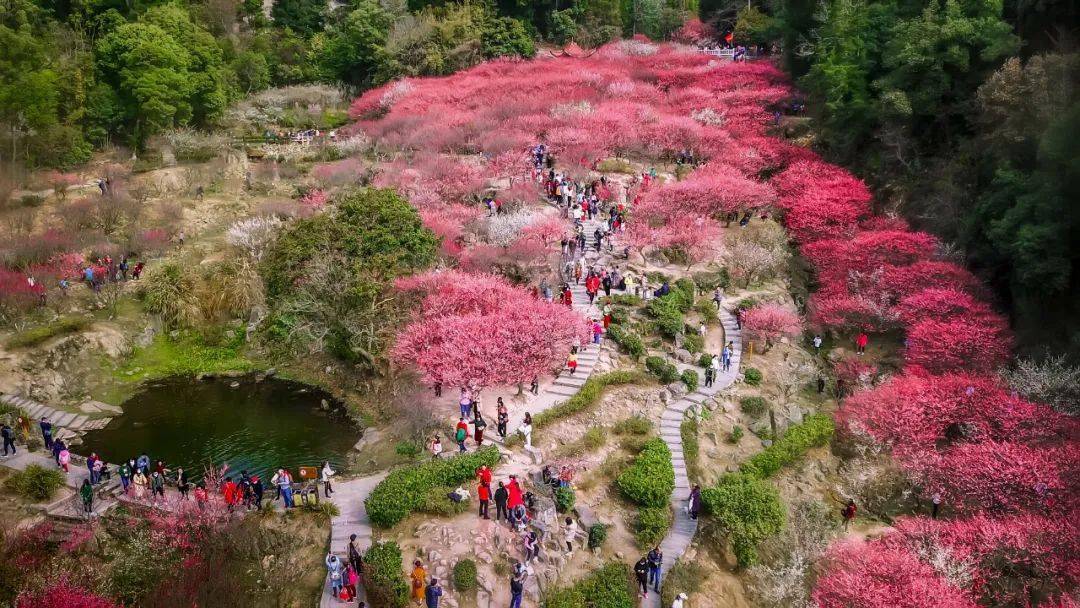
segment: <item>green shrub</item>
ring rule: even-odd
[[[477,468],[483,465],[494,467],[499,459],[498,447],[492,446],[446,459],[435,460],[394,470],[375,488],[365,501],[369,517],[376,526],[389,528],[426,504],[432,489],[444,486],[453,487],[472,479]]]
[[[648,356],[645,361],[645,365],[647,370],[665,384],[669,384],[679,379],[677,367],[662,357],[658,356]]]
[[[617,562],[612,562],[593,572],[569,587],[552,589],[543,599],[543,608],[636,608],[636,596],[633,590],[632,574],[628,566]]]
[[[606,442],[606,432],[604,427],[597,426],[591,428],[582,436],[581,440],[585,448],[590,451],[596,450],[602,447]]]
[[[329,522],[332,518],[340,515],[340,510],[337,505],[327,500],[324,500],[317,503],[313,502],[304,503],[302,506],[303,511],[314,514],[317,520],[324,522]]]
[[[755,368],[750,367],[745,370],[744,377],[746,384],[753,386],[759,386],[763,378],[762,372]]]
[[[643,548],[652,548],[659,544],[666,534],[672,523],[672,514],[669,506],[662,507],[644,507],[639,510],[634,522],[634,534],[639,546]]]
[[[437,486],[429,489],[425,494],[423,501],[416,511],[427,514],[442,517],[451,517],[465,512],[469,510],[470,504],[468,500],[454,501],[447,496],[457,488],[446,486]]]
[[[610,313],[611,318],[610,321],[612,325],[623,325],[628,321],[629,315],[625,308],[617,307],[613,307]]]
[[[699,353],[703,351],[704,347],[704,337],[697,333],[686,332],[683,338],[683,346],[689,353]]]
[[[661,606],[667,607],[672,605],[677,593],[693,594],[699,590],[702,582],[706,577],[704,569],[697,560],[684,560],[679,556],[662,579],[661,588]]]
[[[588,537],[587,544],[588,548],[593,549],[601,547],[607,539],[608,526],[598,523],[591,526],[588,531]]]
[[[396,443],[395,447],[395,453],[402,456],[410,457],[410,458],[418,456],[423,450],[419,443],[415,441],[404,441]]]
[[[699,451],[698,431],[699,429],[698,419],[690,417],[683,420],[680,424],[680,434],[682,442],[683,452],[687,467],[689,477],[696,480],[700,478],[697,462]]]
[[[599,299],[599,305],[602,306],[606,303],[610,303],[616,305],[633,307],[640,306],[643,302],[641,298],[637,296],[629,294],[617,294],[610,296],[604,296]]]
[[[693,280],[687,277],[683,277],[675,281],[672,287],[671,293],[667,297],[674,298],[677,308],[683,313],[689,312],[693,307],[696,294],[696,286]]]
[[[701,292],[713,292],[717,287],[726,288],[731,285],[730,274],[727,268],[722,267],[717,272],[697,272],[692,275],[695,284]]]
[[[687,369],[680,374],[680,378],[687,388],[689,392],[693,392],[699,387],[700,377],[697,371],[692,369]]]
[[[736,305],[734,309],[734,313],[740,313],[755,307],[759,304],[759,299],[752,297],[748,297],[740,300]]]
[[[757,396],[748,396],[740,399],[740,410],[745,413],[755,418],[759,417],[765,414],[769,408],[769,404],[763,397]]]
[[[643,448],[638,454],[630,467],[620,474],[616,480],[616,485],[625,496],[639,505],[647,507],[664,507],[669,504],[675,483],[671,452],[662,439],[655,438],[646,442]]]
[[[34,502],[41,502],[51,499],[57,490],[64,484],[65,478],[63,473],[57,469],[48,469],[36,464],[31,464],[24,469],[13,474],[5,483],[6,487],[23,497]]]
[[[622,449],[632,454],[637,454],[642,450],[649,439],[648,435],[626,435],[620,439],[619,444]]]
[[[821,446],[829,442],[835,429],[832,417],[826,414],[816,414],[808,417],[800,424],[789,427],[781,438],[761,452],[755,455],[741,465],[741,472],[762,479],[773,475],[783,467],[801,458],[805,452],[811,448]]]
[[[408,605],[410,587],[403,574],[403,565],[401,551],[396,542],[373,543],[364,555],[364,584],[369,604],[373,606],[384,606],[390,608],[403,608]]]
[[[84,317],[69,316],[35,327],[16,333],[7,340],[7,347],[12,348],[22,348],[36,346],[53,337],[78,332],[90,325],[91,321]]]
[[[703,322],[707,324],[713,324],[719,321],[719,317],[718,312],[711,298],[703,298],[698,300],[694,307]]]
[[[727,438],[728,443],[734,444],[738,444],[741,440],[744,434],[742,427],[735,425],[732,429]]]
[[[697,363],[699,367],[706,368],[710,366],[714,355],[707,353],[701,353]]]
[[[548,409],[533,417],[533,429],[540,429],[562,418],[582,412],[598,403],[606,387],[645,382],[646,378],[640,371],[624,370],[618,370],[602,374],[594,374],[586,382],[574,395],[561,404]]]
[[[612,431],[618,435],[646,435],[651,432],[653,425],[649,419],[640,415],[635,415],[619,421],[612,427]]]
[[[554,500],[557,512],[562,513],[566,513],[570,511],[574,508],[576,501],[575,491],[570,486],[561,486],[554,491]]]
[[[673,338],[683,331],[685,323],[682,312],[678,308],[677,301],[669,295],[650,300],[647,311],[654,320],[660,333],[669,338]]]
[[[618,344],[628,354],[635,359],[639,359],[645,352],[645,347],[641,339],[636,333],[624,328],[620,325],[611,325],[608,329],[608,336]]]
[[[785,510],[776,489],[767,483],[748,475],[737,473],[724,475],[715,487],[705,489],[701,494],[706,509],[729,535],[739,566],[744,567],[752,565],[757,560],[756,547],[760,542],[778,533],[783,527],[785,519]]]
[[[597,171],[604,173],[623,173],[632,175],[637,173],[636,167],[627,160],[619,158],[606,158],[598,162],[596,167]]]
[[[455,564],[453,570],[453,580],[454,588],[459,591],[469,591],[475,589],[477,585],[477,567],[475,562],[470,559],[463,559]]]
[[[45,198],[39,195],[33,194],[27,194],[22,196],[19,200],[22,207],[39,207],[44,204]]]

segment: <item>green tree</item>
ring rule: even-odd
[[[492,58],[502,56],[531,57],[535,55],[536,47],[532,37],[527,31],[523,23],[519,20],[507,17],[493,17],[486,20],[481,40],[483,56],[487,58]]]
[[[319,67],[326,78],[339,80],[359,86],[372,84],[376,74],[385,61],[384,47],[393,21],[392,15],[382,8],[378,0],[358,0],[340,25],[332,27],[318,42],[317,59]]]
[[[326,17],[327,3],[323,0],[275,0],[271,10],[271,16],[276,27],[281,28],[287,28],[305,37],[309,37],[323,29]]]

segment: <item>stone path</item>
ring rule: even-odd
[[[671,451],[675,474],[675,488],[670,502],[674,514],[673,525],[660,545],[665,557],[661,577],[666,576],[673,563],[686,552],[697,530],[698,522],[690,518],[685,508],[691,487],[688,477],[682,442],[680,427],[687,411],[696,407],[700,413],[701,404],[732,384],[737,377],[741,359],[741,336],[734,315],[722,307],[718,314],[725,333],[725,342],[733,342],[733,351],[730,371],[719,373],[712,386],[708,387],[703,385],[668,405],[661,416],[660,435]],[[651,593],[642,604],[643,608],[661,608],[660,594]]]
[[[54,425],[54,438],[63,440],[67,442],[81,432],[91,430],[103,428],[112,419],[108,417],[93,418],[85,414],[77,414],[56,409],[52,407],[14,394],[5,394],[0,397],[0,403],[6,404],[18,407],[29,414],[31,420],[32,432],[36,432],[36,423],[44,416]]]
[[[365,508],[364,502],[372,490],[387,476],[389,472],[382,472],[375,475],[350,480],[333,484],[334,492],[328,500],[338,506],[341,514],[331,519],[331,526],[329,550],[342,559],[347,559],[347,547],[351,534],[356,534],[364,550],[372,544],[373,536],[372,527]],[[328,580],[320,602],[320,608],[327,608],[344,604],[338,598],[334,598],[330,591]],[[358,585],[359,600],[366,601],[362,585]]]
[[[19,471],[26,469],[29,465],[38,465],[49,470],[58,469],[56,463],[50,456],[37,452],[30,452],[22,445],[18,445],[19,452],[14,456],[0,457],[0,465]],[[45,513],[54,517],[66,518],[83,517],[81,500],[76,493],[75,497],[66,495],[42,506]],[[111,481],[104,481],[95,487],[95,500],[93,504],[93,514],[99,516],[118,502],[112,495],[114,489],[120,484],[115,475]],[[65,485],[77,493],[84,480],[89,478],[89,472],[82,459],[76,461],[74,457],[64,478]]]

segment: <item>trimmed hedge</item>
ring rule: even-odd
[[[394,470],[376,487],[364,502],[372,523],[379,527],[388,528],[398,523],[410,514],[424,507],[432,490],[442,486],[454,487],[473,478],[476,469],[483,465],[494,467],[499,459],[499,451],[494,445],[472,452],[459,455],[446,459],[435,460]]]
[[[724,475],[715,487],[705,489],[702,493],[703,502],[707,510],[729,534],[739,566],[746,567],[755,563],[757,559],[756,546],[762,541],[780,532],[785,524],[786,511],[780,499],[778,491],[769,484],[749,475],[736,473]]]
[[[645,366],[648,372],[654,375],[664,384],[669,384],[679,379],[679,373],[677,367],[662,357],[658,356],[648,356],[645,361]]]
[[[671,452],[662,439],[655,438],[646,442],[630,467],[616,478],[616,485],[627,498],[644,507],[668,507],[675,484],[675,477]]]
[[[384,606],[390,608],[403,608],[409,604],[409,585],[403,574],[403,565],[401,551],[396,542],[373,543],[364,555],[364,586],[371,606]]]
[[[579,413],[595,405],[602,397],[604,389],[610,386],[624,385],[644,382],[648,378],[639,371],[620,370],[591,376],[578,392],[561,404],[546,410],[533,417],[533,426],[534,430],[542,428],[564,417]]]
[[[543,608],[636,608],[636,599],[632,574],[629,566],[616,562],[611,562],[580,580],[570,587],[555,589],[548,593],[543,602]]]
[[[830,441],[835,429],[834,421],[830,415],[818,413],[808,417],[800,424],[789,427],[782,437],[767,448],[742,464],[739,470],[743,473],[762,479],[770,477],[785,466],[801,458],[805,452],[811,448],[824,445]]]
[[[647,311],[655,320],[657,327],[661,334],[669,338],[673,338],[684,330],[685,323],[683,315],[678,306],[678,302],[670,296],[674,291],[666,296],[650,300]]]
[[[684,456],[689,476],[693,480],[701,479],[697,461],[700,447],[698,437],[699,425],[697,418],[691,417],[683,420],[680,424],[680,434],[682,442]]]
[[[645,507],[640,509],[634,523],[634,530],[635,538],[641,548],[645,549],[654,547],[662,541],[673,521],[671,510],[669,506],[662,507]]]

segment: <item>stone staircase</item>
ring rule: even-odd
[[[107,425],[112,417],[92,417],[87,414],[78,414],[57,409],[15,394],[2,394],[0,398],[0,403],[17,407],[26,412],[30,417],[31,421],[35,423],[43,417],[47,418],[54,426],[54,438],[68,441],[82,432],[99,429]]]

